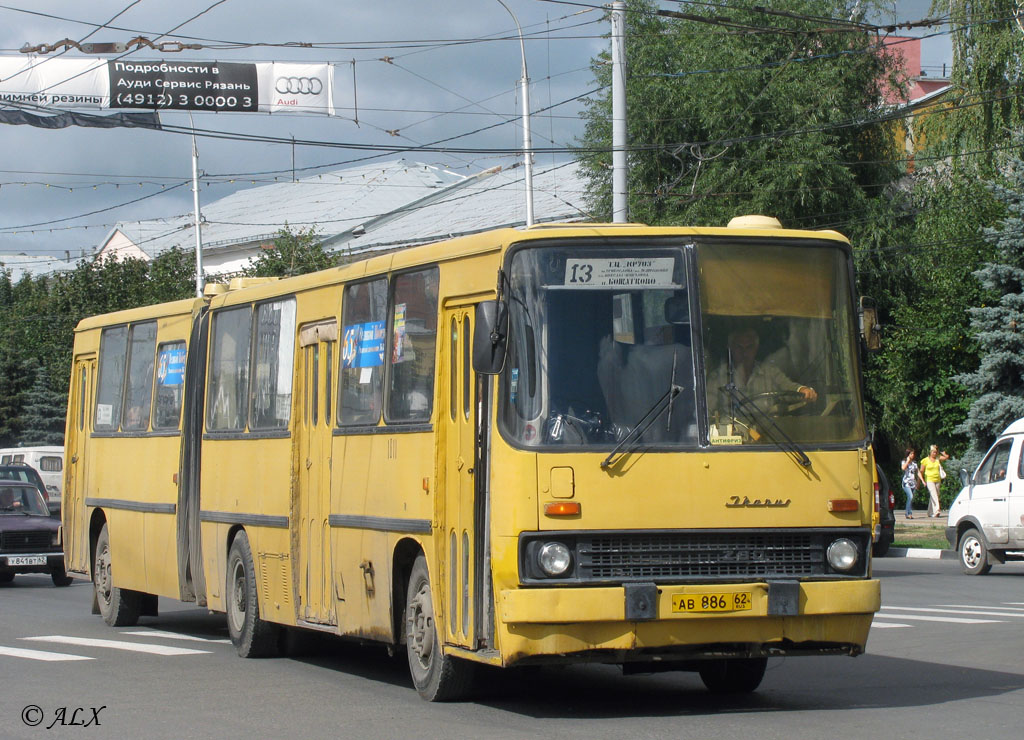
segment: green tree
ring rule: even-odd
[[[45,367],[35,367],[33,384],[26,394],[22,415],[23,429],[21,433],[20,442],[22,446],[62,445],[64,441],[64,432],[67,401],[66,393],[54,389]]]
[[[967,435],[970,445],[969,455],[976,460],[1010,421],[1024,417],[1024,160],[1016,159],[1007,167],[1007,183],[995,182],[990,184],[994,196],[1007,209],[1007,215],[997,227],[983,229],[984,239],[994,247],[996,260],[985,264],[973,274],[992,300],[969,309],[971,327],[980,350],[980,362],[974,371],[958,375],[955,379],[965,385],[973,398],[967,417],[957,430]]]
[[[280,230],[271,247],[261,252],[253,261],[244,274],[251,277],[286,277],[308,273],[338,265],[339,261],[338,256],[325,251],[315,226],[293,233],[287,225]]]
[[[686,5],[687,15],[703,17],[704,21],[658,16],[649,0],[630,0],[626,23],[630,219],[653,224],[723,225],[734,216],[749,213],[771,214],[790,226],[815,227],[841,223],[858,231],[878,221],[878,215],[865,219],[871,204],[900,173],[895,154],[896,138],[890,125],[869,120],[881,101],[883,80],[898,88],[895,58],[879,47],[877,37],[846,22],[826,19],[849,17],[847,4],[817,0],[782,0],[766,10],[761,0],[730,2],[726,22],[720,5]],[[579,147],[592,207],[602,218],[610,215],[611,70],[603,54],[592,65],[603,91],[587,101],[586,126]]]

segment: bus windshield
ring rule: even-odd
[[[779,445],[781,440],[810,445],[856,442],[865,436],[857,379],[856,350],[848,255],[835,245],[808,241],[728,242],[696,239],[692,249],[668,244],[540,247],[514,251],[509,268],[509,340],[507,361],[501,376],[501,429],[510,441],[520,446],[610,449],[628,437],[650,448],[682,448],[703,445]]]
[[[848,257],[840,248],[815,243],[806,246],[772,243],[699,245],[696,249],[702,313],[702,345],[705,361],[710,444],[777,444],[781,434],[797,443],[818,444],[860,441],[865,434],[857,380],[855,323],[853,314]]]

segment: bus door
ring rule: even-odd
[[[303,621],[326,624],[337,624],[331,585],[331,542],[329,526],[331,475],[333,373],[336,364],[338,331],[336,319],[326,319],[300,326],[300,356],[297,375],[302,378],[302,404],[297,424],[298,488],[292,525],[292,541],[297,544],[296,562],[297,566],[298,618]]]
[[[86,453],[89,435],[89,412],[95,386],[96,368],[96,355],[77,356],[74,361],[73,382],[69,407],[69,415],[71,422],[68,426],[70,437],[67,441],[67,451],[71,455],[66,462],[65,481],[62,500],[63,537],[68,570],[83,572],[89,571],[88,536],[88,524],[85,519],[86,473]]]
[[[487,547],[485,497],[477,482],[486,480],[479,468],[483,457],[479,450],[479,401],[481,397],[478,378],[471,365],[472,305],[445,311],[446,340],[442,365],[447,369],[446,402],[439,417],[444,431],[444,516],[445,530],[440,561],[447,564],[447,572],[441,574],[444,578],[447,642],[475,649],[481,645],[485,620],[481,618],[485,602],[485,555]]]

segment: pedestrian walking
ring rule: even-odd
[[[901,468],[903,472],[902,485],[906,495],[906,504],[905,511],[907,519],[913,519],[912,508],[914,493],[918,487],[918,474],[919,466],[916,460],[916,454],[913,449],[907,448],[903,459],[901,463]]]
[[[937,445],[932,444],[929,449],[929,456],[921,462],[918,472],[918,479],[925,484],[929,492],[928,517],[937,517],[941,516],[939,493],[942,479],[946,476],[941,463],[949,459],[949,455],[945,451],[939,452]]]

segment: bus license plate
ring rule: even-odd
[[[7,566],[20,566],[45,565],[47,561],[46,556],[7,556]]]
[[[751,609],[751,592],[738,592],[736,593],[680,594],[672,596],[672,611],[676,613],[695,613],[741,611]]]

